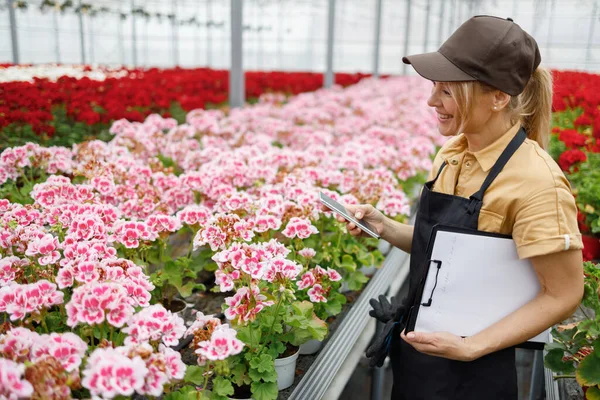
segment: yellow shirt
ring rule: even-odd
[[[582,249],[583,245],[577,222],[577,207],[568,181],[554,160],[533,140],[527,139],[514,154],[485,193],[478,223],[479,230],[511,235],[516,243],[519,257],[526,258],[558,252],[570,249]],[[480,151],[469,152],[466,137],[462,134],[450,139],[437,154],[428,180],[432,180],[445,160],[447,164],[435,184],[432,191],[468,198],[480,189],[488,173],[508,144],[521,127],[518,123],[493,143]]]

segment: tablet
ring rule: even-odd
[[[319,198],[322,204],[323,204],[332,210],[343,217],[348,221],[352,222],[363,231],[375,238],[379,239],[380,237],[377,233],[375,229],[371,227],[368,223],[357,219],[348,212],[343,205],[333,199],[322,192],[319,192]]]

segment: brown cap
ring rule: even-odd
[[[480,81],[511,95],[517,95],[522,92],[533,73],[540,63],[541,57],[536,41],[510,18],[506,19],[490,16],[475,16],[463,23],[441,46],[437,52],[414,55],[403,57],[403,62],[412,65],[419,74],[429,80],[442,82],[459,81]]]

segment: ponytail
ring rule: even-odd
[[[512,97],[508,107],[511,112],[511,121],[513,124],[520,122],[527,132],[528,138],[535,141],[544,149],[547,147],[550,133],[552,104],[552,75],[546,68],[538,67],[534,72],[524,90],[520,95]]]

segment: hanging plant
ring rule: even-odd
[[[74,5],[72,0],[65,0],[60,6],[60,11],[64,13],[68,8],[73,8]]]
[[[24,0],[18,0],[13,3],[13,7],[16,9],[26,10],[28,7],[28,5],[26,1]]]
[[[57,7],[57,3],[55,1],[51,0],[43,0],[39,7],[40,11],[43,13],[49,9],[55,8]]]

